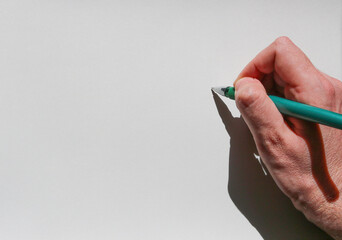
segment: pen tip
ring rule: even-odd
[[[221,95],[224,96],[225,96],[225,93],[226,87],[212,87],[212,89],[211,87],[212,91],[216,92],[216,93]]]

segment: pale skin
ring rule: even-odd
[[[307,219],[315,224],[336,239],[342,239],[342,130],[315,124],[281,115],[267,94],[278,95],[288,99],[323,108],[342,114],[342,83],[338,80],[323,73],[316,68],[302,51],[287,37],[280,37],[255,57],[241,72],[234,84],[236,90],[235,95],[236,103],[254,138],[259,154],[278,186],[291,200],[296,208],[305,214]],[[324,166],[328,167],[324,174]]]

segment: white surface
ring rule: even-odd
[[[83,239],[197,239],[263,239],[259,233],[233,203],[227,191],[229,150],[229,138],[218,114],[210,89],[214,86],[231,84],[239,72],[250,59],[278,36],[287,35],[305,51],[315,65],[328,74],[341,78],[341,2],[337,0],[325,1],[212,1],[166,1],[52,0],[46,1],[0,0],[0,239]],[[226,101],[234,115],[238,116],[234,103]],[[254,193],[249,195],[253,203]]]

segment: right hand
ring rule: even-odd
[[[337,112],[342,114],[342,82],[317,70],[303,52],[286,37],[280,37],[260,53],[243,69],[234,85],[236,90],[235,95],[236,103],[254,138],[259,154],[278,186],[292,201],[295,207],[304,213],[308,219],[337,239],[342,239],[342,200],[339,194],[342,189],[342,130],[316,124],[290,117],[282,116],[266,93],[277,95],[288,99]]]

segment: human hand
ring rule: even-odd
[[[235,82],[235,97],[236,103],[253,136],[259,153],[264,163],[280,189],[290,198],[296,208],[304,213],[308,220],[314,223],[336,239],[342,239],[342,201],[339,195],[342,188],[342,131],[329,127],[286,116],[282,116],[267,94],[277,95],[288,99],[337,112],[342,114],[342,83],[338,80],[327,75],[317,70],[303,52],[286,37],[280,37],[255,57],[242,71]]]

